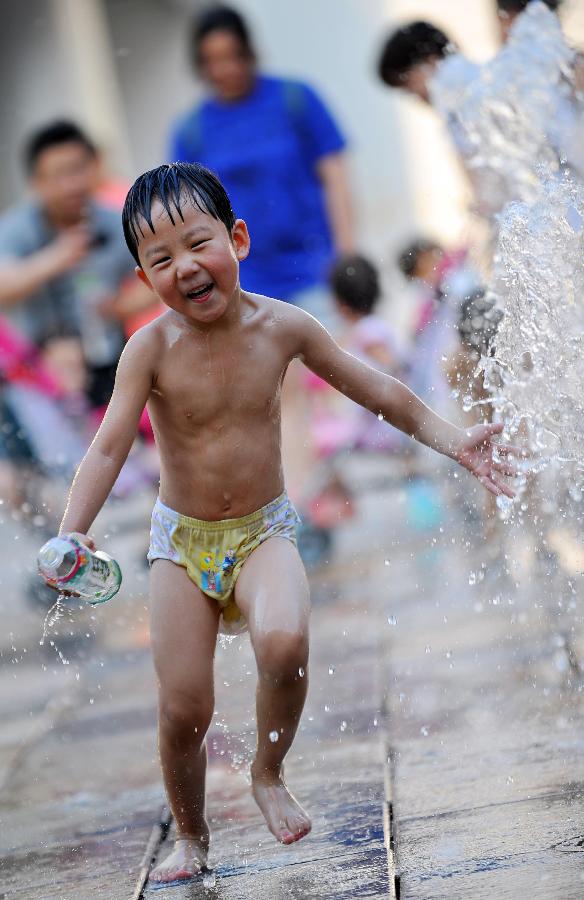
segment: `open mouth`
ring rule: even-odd
[[[186,296],[195,303],[202,303],[209,299],[214,286],[212,282],[210,282],[194,290],[187,292]]]

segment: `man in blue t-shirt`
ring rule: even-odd
[[[345,158],[345,141],[334,120],[315,92],[303,83],[258,75],[255,54],[246,24],[239,14],[225,7],[213,7],[196,21],[193,36],[194,64],[212,93],[205,101],[182,118],[174,130],[170,151],[171,161],[199,161],[216,172],[224,184],[238,215],[245,219],[254,238],[252,252],[242,270],[244,289],[275,296],[299,304],[320,318],[330,318],[325,283],[334,255],[353,250],[353,224]]]

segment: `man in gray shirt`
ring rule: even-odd
[[[72,122],[54,122],[32,136],[26,148],[26,159],[32,195],[31,199],[12,208],[0,217],[0,314],[38,347],[55,338],[77,336],[81,341],[88,372],[88,395],[92,406],[99,407],[108,402],[125,336],[116,312],[116,303],[122,283],[133,274],[133,262],[125,246],[119,213],[96,204],[92,198],[97,176],[97,152],[89,138]]]

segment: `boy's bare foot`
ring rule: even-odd
[[[277,773],[263,773],[259,775],[255,773],[252,765],[252,791],[254,798],[260,809],[272,834],[282,843],[287,845],[299,840],[308,834],[311,829],[311,822],[307,814],[289,791],[281,775]]]
[[[189,879],[201,872],[206,867],[208,847],[208,836],[199,837],[191,836],[179,836],[175,841],[175,848],[168,857],[153,870],[149,877],[150,882],[163,883]]]

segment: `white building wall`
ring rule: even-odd
[[[2,89],[0,96],[0,209],[21,196],[25,182],[20,159],[22,144],[31,129],[56,117],[70,114],[73,101],[72,86],[61,54],[50,3],[45,0],[27,0],[23,3],[10,3],[10,11],[3,10],[2,25],[0,32],[0,82]]]

